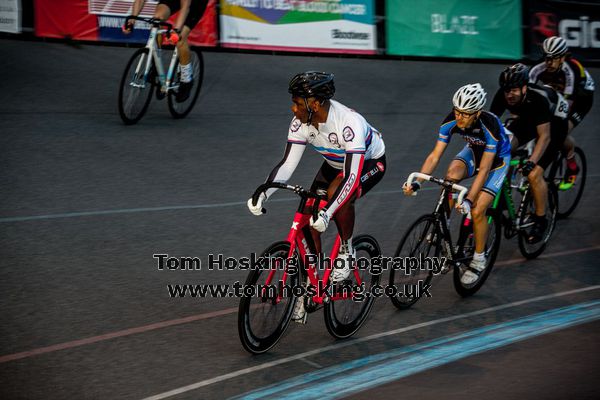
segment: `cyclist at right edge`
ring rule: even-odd
[[[567,166],[564,178],[565,184],[573,184],[579,169],[574,154],[575,143],[571,133],[574,128],[581,122],[592,106],[595,86],[592,78],[588,72],[569,52],[565,39],[557,36],[553,36],[544,40],[542,47],[545,57],[545,61],[534,66],[529,73],[529,81],[538,85],[547,84],[562,94],[569,104],[568,125],[568,135],[564,143],[563,150],[566,154]]]

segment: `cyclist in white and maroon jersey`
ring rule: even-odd
[[[341,240],[338,258],[345,260],[343,268],[336,268],[332,274],[332,282],[342,281],[350,275],[350,262],[355,255],[352,245],[352,239],[355,216],[354,203],[358,198],[363,196],[381,180],[386,170],[385,147],[381,134],[374,128],[357,112],[332,99],[335,91],[334,74],[310,71],[295,75],[290,81],[288,90],[292,97],[292,111],[294,115],[289,128],[287,142],[283,159],[279,162],[268,177],[267,182],[287,182],[296,168],[307,145],[311,145],[325,159],[312,184],[311,191],[324,195],[328,200],[327,206],[319,212],[317,219],[311,218],[312,235],[317,251],[321,252],[320,233],[325,231],[331,219],[335,220]],[[260,195],[256,205],[252,205],[252,199],[248,200],[248,207],[253,214],[261,216],[263,204],[273,193],[276,189],[270,189]]]
[[[541,85],[549,85],[562,94],[569,104],[568,123],[568,135],[565,141],[563,150],[567,156],[567,168],[564,179],[573,184],[580,167],[576,164],[574,151],[575,145],[571,132],[581,122],[592,106],[595,86],[594,81],[582,64],[570,55],[566,41],[563,37],[554,36],[544,40],[542,47],[545,57],[545,61],[534,66],[529,72],[529,82]]]

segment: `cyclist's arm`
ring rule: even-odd
[[[282,160],[277,164],[270,174],[265,183],[276,182],[286,183],[295,170],[301,158],[306,147],[306,143],[294,142],[288,141]],[[266,191],[267,199],[278,189],[272,188]]]
[[[447,146],[451,139],[452,134],[452,130],[455,125],[454,113],[450,112],[446,117],[439,128],[438,139],[434,148],[422,165],[420,172],[429,175],[435,170]],[[417,179],[420,183],[424,179]]]
[[[487,179],[493,163],[496,153],[492,152],[485,151],[482,156],[479,167],[479,170],[473,183],[466,197],[466,199],[470,200],[472,204],[475,204],[475,200],[476,200]]]
[[[135,0],[135,1],[132,8],[132,15],[137,16],[140,14],[144,6],[145,2],[145,0]]]
[[[541,124],[536,127],[537,131],[537,138],[535,146],[532,154],[529,158],[529,160],[537,164],[537,163],[541,158],[545,151],[551,139],[550,132],[551,126],[549,121],[545,123]]]
[[[175,24],[175,29],[182,30],[189,12],[190,4],[191,4],[191,0],[180,0],[180,9],[179,14],[177,20]],[[188,27],[191,29],[194,27]]]
[[[429,175],[433,173],[446,149],[448,143],[438,140],[432,152],[428,156],[424,162],[421,168],[420,172]],[[421,183],[424,179],[416,179]]]
[[[332,218],[336,211],[349,201],[353,194],[359,186],[360,180],[360,173],[362,169],[364,161],[364,151],[347,151],[345,155],[344,168],[344,176],[332,198],[331,198],[326,207],[329,218]]]

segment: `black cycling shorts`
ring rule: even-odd
[[[561,150],[568,131],[568,124],[566,119],[553,118],[551,122],[551,139],[543,155],[537,163],[539,166],[545,170],[556,158],[557,152]],[[529,128],[527,126],[520,118],[515,118],[507,122],[507,127],[515,136],[521,146],[532,140],[537,138],[537,130]]]
[[[191,30],[195,27],[202,17],[207,6],[208,0],[192,0],[190,6],[189,12],[184,24],[186,26]],[[163,4],[170,8],[171,15],[175,13],[180,10],[180,0],[160,0],[158,4]]]
[[[362,197],[376,185],[384,176],[386,168],[386,159],[384,154],[381,158],[375,159],[365,160],[360,175],[360,184],[358,189],[358,197]],[[311,191],[326,197],[328,188],[333,180],[337,177],[343,175],[343,171],[333,167],[324,161],[311,186]]]

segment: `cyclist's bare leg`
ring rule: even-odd
[[[163,4],[158,4],[155,10],[155,12],[153,18],[158,19],[162,21],[166,21],[170,16],[171,15],[171,11],[169,7],[167,5]],[[157,41],[158,39],[159,46],[162,45],[162,35],[158,35]]]
[[[188,26],[184,25],[181,31],[180,37],[177,43],[177,47],[179,58],[180,64],[185,65],[189,64],[191,60],[190,51],[188,40],[189,35],[191,31]]]
[[[465,163],[461,161],[457,160],[453,160],[450,164],[446,173],[446,179],[451,181],[457,183],[461,181],[466,178],[467,174],[467,169]],[[452,210],[454,206],[454,201],[451,197],[449,200],[449,209]],[[449,215],[446,216],[449,217]]]
[[[566,138],[563,145],[563,149],[567,159],[569,159],[573,157],[574,156],[575,142],[573,137],[571,133],[574,127],[573,123],[569,120],[568,122],[569,128],[569,133]]]
[[[511,155],[514,155],[519,146],[519,142],[515,135],[513,135],[510,143],[511,145]]]
[[[546,206],[547,192],[548,188],[543,175],[545,171],[538,164],[533,170],[527,177],[530,183],[531,189],[533,194],[533,198],[535,207],[535,214],[538,216],[545,216],[545,210]]]
[[[494,199],[494,197],[488,193],[481,191],[478,196],[473,208],[472,208],[471,212],[473,223],[475,242],[475,252],[482,253],[485,251],[485,246],[487,239],[488,231],[489,227],[487,221],[486,211]]]

